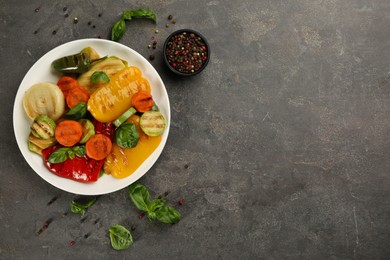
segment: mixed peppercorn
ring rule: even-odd
[[[170,66],[179,72],[187,74],[191,74],[196,72],[202,69],[208,58],[208,51],[207,46],[204,40],[198,35],[193,32],[188,32],[184,31],[172,36],[168,41],[165,47],[165,52],[166,58]]]

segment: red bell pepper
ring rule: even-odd
[[[99,179],[100,171],[104,163],[104,160],[99,160],[99,161],[92,159],[87,156],[79,157],[77,156],[73,159],[68,158],[68,159],[61,163],[52,163],[48,162],[48,159],[52,153],[62,147],[61,145],[55,145],[42,150],[43,159],[46,167],[52,172],[58,176],[70,179],[81,182],[95,182]]]
[[[115,126],[112,122],[106,123],[99,122],[98,120],[94,119],[93,122],[93,124],[95,128],[95,133],[98,134],[103,134],[110,138],[110,139],[113,143],[115,136]]]

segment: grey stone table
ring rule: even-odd
[[[145,1],[53,1],[1,0],[0,87],[0,142],[0,259],[388,259],[390,252],[390,32],[390,2],[386,0],[369,1],[357,0],[299,0],[283,1],[279,0]],[[85,38],[108,38],[113,24],[125,9],[150,8],[158,15],[156,25],[147,20],[137,20],[127,23],[127,30],[120,43],[133,48],[146,58],[152,54],[156,56],[151,62],[164,80],[171,103],[172,122],[168,141],[161,156],[152,168],[140,181],[149,188],[153,196],[166,195],[166,199],[180,211],[182,218],[178,224],[168,225],[139,218],[139,212],[130,201],[126,188],[100,197],[83,217],[70,212],[70,202],[79,197],[53,187],[36,174],[25,161],[16,143],[13,128],[13,103],[18,87],[29,68],[48,51],[65,42]],[[206,70],[196,77],[183,79],[172,76],[162,63],[162,44],[169,33],[182,28],[195,29],[206,36],[211,46],[211,60]],[[134,245],[126,251],[116,251],[111,248],[108,229],[116,223],[133,229]],[[52,220],[48,228],[40,235],[36,234],[48,218]],[[157,38],[157,49],[147,48],[152,36]],[[171,14],[176,20],[175,24],[166,18]],[[183,198],[184,205],[177,204]]]

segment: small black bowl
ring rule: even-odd
[[[193,76],[198,74],[205,69],[210,59],[210,47],[206,39],[200,33],[190,29],[182,29],[174,32],[169,35],[164,43],[163,50],[164,62],[173,73],[180,76]]]

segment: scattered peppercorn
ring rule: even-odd
[[[77,24],[78,22],[78,18],[76,16],[74,19],[74,23]]]
[[[41,7],[37,7],[37,9],[36,7],[34,11],[36,12],[39,12],[40,8]]]
[[[91,234],[92,233],[88,233],[84,235],[84,238],[87,239]]]
[[[99,12],[98,17],[101,17],[102,15],[102,13],[100,13]]]
[[[189,167],[189,165],[187,164],[183,166],[185,167],[183,168],[188,169]]]
[[[149,61],[150,59],[151,61],[155,59],[155,55],[151,54],[149,57]]]
[[[68,215],[68,212],[64,212],[63,215],[64,217]]]
[[[52,33],[54,35],[57,33],[55,29]]]
[[[172,22],[172,24],[176,24],[176,19],[173,19]]]
[[[100,219],[98,218],[92,223],[97,224],[98,223]]]
[[[64,16],[66,18],[70,15],[66,13]]]
[[[171,25],[167,23],[165,26],[167,28]]]
[[[66,6],[64,7],[63,8],[64,13],[66,10],[67,12],[67,7]]]
[[[37,34],[38,32],[38,30],[36,30],[35,29],[34,34]]]
[[[168,15],[168,20],[172,20],[173,16],[174,15],[169,14],[171,15]]]
[[[95,24],[94,26],[93,24],[92,28],[96,28]]]
[[[188,33],[186,32],[181,32],[174,35],[169,39],[167,44],[165,48],[165,55],[167,60],[171,67],[177,71],[182,73],[189,74],[199,71],[207,61],[208,53],[205,41],[201,37],[197,35],[193,32]]]
[[[75,244],[75,241],[72,241],[69,243],[71,247],[72,246]]]
[[[88,21],[88,25],[90,26],[92,24],[91,21]]]
[[[167,190],[165,193],[164,191],[164,197],[167,197],[169,193]]]
[[[131,231],[135,231],[136,228],[135,225],[132,225],[131,227]]]

